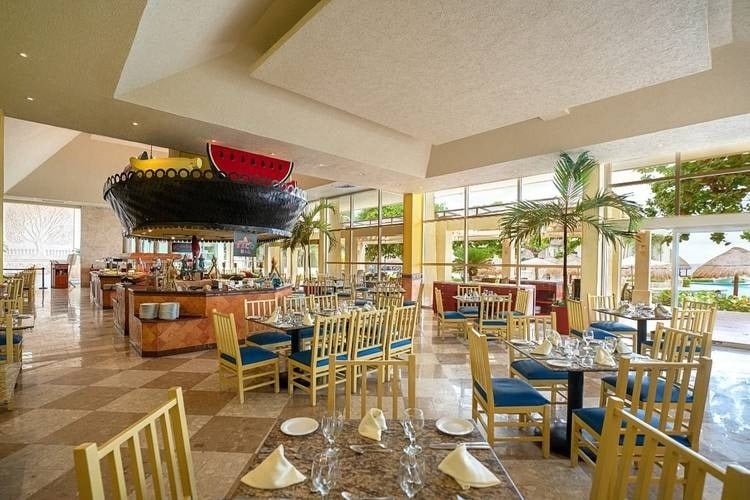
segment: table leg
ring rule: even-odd
[[[584,372],[580,371],[568,371],[567,404],[567,413],[565,422],[559,422],[551,425],[550,447],[552,451],[560,455],[569,456],[570,452],[570,442],[573,410],[583,407],[583,396]]]
[[[641,344],[647,339],[647,320],[637,320],[637,333],[636,346],[634,346],[634,353],[640,353]]]

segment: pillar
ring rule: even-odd
[[[4,221],[4,114],[1,108],[0,111],[0,221]],[[4,241],[4,231],[0,229],[0,247],[3,247]],[[4,267],[3,254],[4,253],[0,252],[0,269]],[[2,272],[0,272],[0,283],[3,282]],[[2,224],[3,228],[4,224]]]
[[[651,300],[650,285],[650,261],[651,235],[650,231],[639,231],[636,237],[635,242],[634,283],[632,302],[649,304]]]
[[[403,199],[404,214],[403,221],[403,254],[402,277],[402,285],[405,290],[405,300],[416,300],[422,278],[423,221],[424,205],[423,193],[405,193]]]
[[[581,262],[580,274],[581,284],[581,299],[585,303],[586,294],[599,295],[600,285],[600,274],[601,238],[597,230],[591,227],[585,226],[582,229]],[[586,195],[594,195],[599,188],[601,180],[601,169],[604,167],[600,167],[592,173],[589,184],[585,188]],[[591,214],[601,218],[603,215],[599,209],[598,213]],[[567,286],[568,282],[563,285]]]

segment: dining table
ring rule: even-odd
[[[583,407],[583,403],[585,372],[616,372],[619,355],[614,355],[615,366],[601,365],[595,363],[590,366],[583,366],[579,358],[575,356],[571,359],[566,358],[558,348],[554,348],[548,356],[532,355],[532,351],[539,345],[534,342],[511,339],[510,341],[504,340],[508,346],[525,357],[532,359],[547,369],[557,372],[567,372],[567,390],[566,395],[567,399],[566,420],[552,423],[550,427],[550,449],[559,455],[569,456],[570,451],[572,416],[573,411]],[[635,358],[647,358],[638,354],[622,354]],[[598,341],[592,341],[594,348],[598,345]]]
[[[616,309],[596,308],[595,311],[616,317],[631,320],[636,322],[637,333],[636,340],[634,347],[634,352],[640,352],[641,344],[648,338],[648,321],[667,321],[671,320],[671,316],[662,314],[648,310],[644,310],[640,311],[632,309],[624,310]]]
[[[513,499],[523,498],[495,452],[486,442],[474,424],[470,433],[460,436],[444,434],[436,428],[436,420],[425,420],[424,429],[419,433],[417,442],[423,449],[421,453],[425,460],[426,482],[416,498]],[[388,421],[381,441],[387,449],[374,446],[364,446],[364,453],[357,453],[349,445],[371,445],[376,442],[362,436],[358,432],[359,420],[345,420],[342,431],[336,442],[338,452],[339,470],[338,479],[328,498],[342,498],[342,493],[347,492],[344,497],[357,498],[381,497],[388,498],[406,498],[399,485],[400,460],[403,448],[408,442],[398,421]],[[312,460],[326,449],[324,437],[319,430],[303,436],[286,435],[281,429],[282,425],[277,423],[262,443],[240,478],[259,464],[280,445],[284,445],[285,456],[306,477],[305,481],[285,488],[270,490],[252,488],[238,479],[230,497],[239,499],[250,498],[315,498],[320,495],[311,490],[310,472]],[[469,452],[492,472],[500,481],[498,485],[480,489],[476,488],[465,490],[451,477],[438,469],[439,464],[461,442],[473,443],[481,448],[469,448]]]
[[[314,325],[305,325],[300,322],[271,322],[266,318],[254,316],[246,316],[246,320],[272,329],[281,331],[291,336],[291,353],[295,353],[301,351],[301,332],[306,329],[312,329]]]

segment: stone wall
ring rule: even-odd
[[[89,286],[90,277],[88,271],[95,260],[110,256],[116,256],[122,254],[122,239],[121,226],[110,207],[100,207],[82,206],[81,211],[81,249],[80,254],[81,286]]]

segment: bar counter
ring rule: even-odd
[[[292,293],[291,285],[274,289],[259,289],[225,290],[166,291],[150,290],[143,287],[126,287],[121,293],[127,293],[127,312],[119,311],[128,316],[127,327],[131,345],[144,357],[166,356],[182,352],[211,349],[215,347],[211,316],[211,311],[215,309],[223,313],[234,313],[238,338],[243,339],[246,334],[246,325],[244,309],[244,300],[278,299]],[[141,303],[164,303],[175,302],[180,304],[179,318],[175,320],[141,319],[138,315]],[[118,318],[118,310],[114,314]]]

